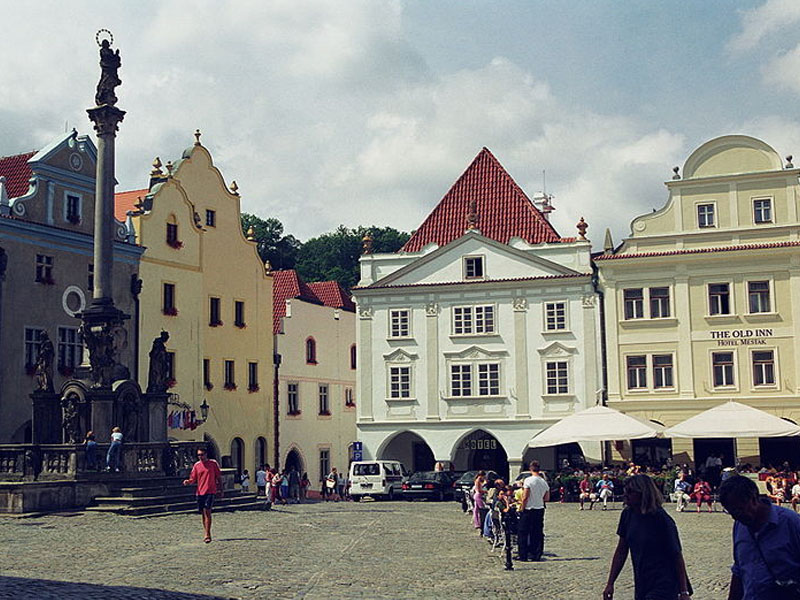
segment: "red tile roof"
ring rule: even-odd
[[[282,270],[273,272],[273,332],[276,334],[281,332],[281,319],[285,316],[286,300],[296,298],[308,302],[322,305],[323,301],[316,295],[309,285],[305,283],[295,270]]]
[[[336,281],[325,281],[323,282],[316,282],[308,284],[314,294],[325,306],[342,309],[351,312],[355,312],[355,305],[352,300],[350,295],[342,285]]]
[[[589,278],[593,277],[591,273],[581,273],[577,272],[565,274],[524,277],[495,279],[491,279],[476,281],[430,282],[423,283],[401,284],[374,285],[352,288],[355,290],[368,290],[390,288],[427,287],[434,286],[466,285],[473,286],[481,284],[543,280],[548,280],[570,278],[580,278],[582,277]]]
[[[785,241],[783,242],[761,243],[730,246],[688,249],[634,253],[606,254],[601,254],[594,256],[594,260],[615,260],[633,258],[660,257],[666,256],[696,254],[735,251],[742,251],[800,246],[800,242],[796,241]]]
[[[6,176],[6,190],[9,198],[14,198],[22,196],[28,191],[28,182],[32,175],[32,171],[28,161],[31,157],[35,155],[37,151],[32,151],[25,153],[12,156],[0,157],[0,176]]]
[[[476,200],[477,227],[484,236],[505,244],[513,237],[519,237],[531,243],[561,242],[560,236],[488,149],[484,147],[401,250],[408,252],[416,252],[431,242],[443,246],[459,238],[464,234],[468,224],[467,218],[472,200]]]
[[[149,189],[144,189],[127,191],[115,193],[115,217],[118,221],[125,222],[127,218],[127,212],[130,211],[136,210],[135,206],[139,201],[142,198],[149,193]]]

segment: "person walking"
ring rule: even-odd
[[[531,475],[524,480],[522,491],[522,504],[523,508],[519,524],[518,540],[519,552],[519,561],[524,562],[530,560],[535,562],[542,559],[544,540],[544,521],[545,505],[549,498],[549,486],[542,476],[538,461],[532,461],[529,466]]]
[[[120,461],[122,449],[123,435],[119,427],[113,427],[111,435],[111,444],[107,453],[106,461],[107,471],[120,472]]]
[[[760,497],[756,483],[747,477],[736,475],[726,480],[719,488],[720,502],[735,521],[733,529],[733,551],[734,559],[729,589],[728,600],[791,600],[800,598],[800,515],[788,508],[773,505],[765,498]]]
[[[288,491],[290,500],[294,503],[300,503],[300,475],[294,466],[291,466],[287,475],[288,483]]]
[[[260,465],[259,469],[257,470],[255,475],[256,481],[257,491],[257,495],[266,495],[267,479],[267,472],[264,465]]]
[[[688,579],[677,528],[673,520],[662,507],[663,500],[652,479],[644,474],[637,474],[627,480],[624,486],[625,507],[622,512],[617,530],[618,542],[611,564],[608,580],[603,593],[603,600],[613,600],[614,585],[630,552],[633,564],[635,600],[684,600],[691,598],[692,590]]]
[[[307,498],[308,489],[310,485],[310,481],[307,472],[303,472],[300,481],[300,500],[304,502]]]
[[[183,481],[184,487],[193,484],[197,485],[196,493],[198,509],[202,517],[205,537],[203,542],[208,543],[212,542],[211,534],[212,517],[211,512],[215,496],[222,497],[222,476],[220,468],[216,461],[208,458],[205,449],[198,447],[197,454],[198,461],[193,466],[189,478]]]
[[[85,452],[86,466],[88,470],[97,471],[99,468],[97,450],[97,443],[93,431],[87,431],[85,438]]]

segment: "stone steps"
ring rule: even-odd
[[[95,498],[95,505],[87,507],[86,511],[97,512],[110,512],[122,515],[138,517],[151,516],[160,516],[170,514],[188,514],[197,512],[197,506],[193,490],[191,493],[178,496],[162,496],[127,498],[111,496]],[[245,510],[255,510],[263,507],[263,500],[259,499],[253,494],[243,494],[237,491],[226,492],[224,497],[215,501],[214,506],[214,511]]]

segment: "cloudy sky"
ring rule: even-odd
[[[91,105],[99,72],[94,34],[100,28],[112,29],[123,58],[118,106],[128,112],[117,139],[117,172],[121,190],[145,187],[152,158],[177,159],[197,127],[227,181],[238,181],[244,210],[279,218],[301,240],[336,227],[379,224],[414,230],[483,146],[489,147],[530,197],[541,188],[545,170],[547,191],[555,195],[554,222],[562,235],[574,235],[574,224],[583,215],[590,225],[589,237],[601,246],[604,227],[611,227],[616,240],[628,233],[630,219],[666,202],[664,183],[697,145],[722,134],[743,133],[763,138],[782,154],[800,155],[800,8],[799,0],[670,2],[575,0],[571,2],[446,0],[428,1],[333,0],[179,1],[98,2],[77,0],[22,3],[0,0],[3,28],[0,47],[0,156],[39,148],[73,126],[83,133],[91,132],[84,110]]]

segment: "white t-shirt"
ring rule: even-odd
[[[549,490],[549,487],[546,481],[538,475],[532,475],[524,480],[523,487],[529,489],[529,494],[525,509],[545,509],[544,498]]]
[[[792,488],[791,492],[792,496],[800,496],[800,483],[796,483]]]
[[[257,486],[262,487],[266,486],[267,482],[267,476],[266,472],[262,470],[258,470],[256,473],[256,482]]]
[[[113,432],[111,435],[112,442],[122,442],[123,438],[123,434],[119,432]]]

